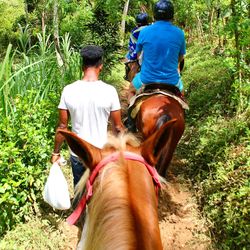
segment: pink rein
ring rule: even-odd
[[[88,201],[91,197],[93,193],[92,190],[94,181],[98,174],[101,169],[106,165],[111,162],[114,162],[118,160],[121,153],[120,152],[116,152],[101,160],[94,169],[89,178],[87,182],[86,188],[87,192],[84,194],[73,213],[67,218],[67,222],[71,225],[75,224],[79,218],[81,214],[85,208]],[[137,161],[143,163],[148,170],[153,179],[155,183],[156,188],[156,192],[158,195],[158,189],[161,188],[161,184],[159,180],[159,176],[155,168],[147,163],[143,157],[134,153],[128,152],[124,152],[123,154],[125,159]]]

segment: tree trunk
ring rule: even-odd
[[[122,47],[124,43],[125,31],[126,23],[126,19],[128,11],[129,5],[130,0],[127,0],[125,3],[123,10],[123,12],[121,24],[121,43]]]
[[[198,28],[198,36],[199,36],[201,41],[204,42],[204,34],[201,20],[200,19],[199,15],[197,15],[198,26],[197,24]]]
[[[220,16],[221,11],[219,7],[216,11],[217,12],[216,23],[217,29],[218,43],[218,47],[221,48],[222,46],[221,38],[220,29],[220,20],[221,14]]]
[[[25,13],[26,23],[26,27],[28,27],[29,23],[29,18],[28,5],[27,0],[23,3],[25,3]],[[28,37],[29,35],[28,44],[28,49],[31,48],[31,37],[29,29],[27,29]]]
[[[242,69],[240,63],[242,50],[242,46],[240,44],[240,33],[238,27],[239,17],[238,15],[236,6],[237,2],[236,0],[231,0],[231,4],[232,16],[234,24],[234,37],[235,41],[236,57],[236,76],[239,83],[239,88],[238,86],[239,94],[239,102],[238,111],[240,114],[243,110],[243,104],[242,85]]]
[[[209,29],[210,33],[209,31],[210,35],[210,39],[213,43],[213,26],[214,14],[215,10],[212,6],[212,9],[210,13],[210,20],[209,21],[210,25]]]
[[[61,66],[63,65],[63,58],[60,49],[59,32],[58,15],[58,0],[54,0],[53,13],[53,19],[54,35],[54,40],[55,50],[56,52],[58,65]]]
[[[235,0],[231,0],[231,4],[232,16],[234,24],[234,36],[236,52],[236,63],[238,73],[240,69],[240,53],[239,36],[238,23],[237,16],[236,5],[235,7],[236,3],[236,1]]]

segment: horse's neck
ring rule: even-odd
[[[159,226],[158,218],[157,203],[157,199],[154,185],[152,179],[147,170],[144,166],[141,167],[129,165],[128,170],[128,174],[130,177],[129,183],[131,188],[130,193],[131,207],[132,213],[134,216],[134,226],[135,232],[137,239],[137,244],[136,249],[162,249]]]
[[[127,168],[125,167],[115,166],[111,168],[105,169],[106,173],[100,175],[97,188],[94,192],[89,210],[89,222],[85,248],[86,249],[162,249],[158,222],[157,207],[157,202],[152,179],[147,170],[142,164],[135,166],[135,162],[131,161]]]

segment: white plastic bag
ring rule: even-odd
[[[52,166],[47,180],[45,184],[43,195],[44,201],[51,205],[52,207],[60,210],[64,210],[69,209],[71,205],[70,202],[70,197],[68,189],[68,185],[66,180],[60,167],[56,161]]]

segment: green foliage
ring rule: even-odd
[[[68,11],[71,11],[62,19],[60,27],[61,31],[62,36],[63,35],[68,32],[71,37],[72,45],[74,47],[75,47],[79,48],[82,44],[86,43],[90,43],[93,44],[94,42],[92,39],[92,31],[87,26],[96,21],[94,19],[94,14],[92,8],[88,4],[84,3],[84,4],[78,6]]]
[[[104,12],[102,9],[96,8],[95,12],[95,22],[90,25],[90,29],[92,30],[93,34],[93,39],[94,43],[99,45],[104,49],[105,53],[105,68],[110,70],[106,71],[107,72],[111,73],[111,68],[115,65],[120,56],[119,53],[120,46],[119,43],[120,39],[119,26],[117,23],[113,23],[109,21],[109,17],[108,13]]]
[[[34,105],[30,105],[34,98],[35,92],[27,92],[25,97],[20,96],[15,98],[16,108],[14,112],[14,119],[10,121],[9,117],[1,117],[0,132],[0,203],[1,207],[0,222],[0,236],[7,229],[9,229],[18,222],[28,218],[37,210],[37,205],[41,198],[44,183],[45,173],[53,142],[53,138],[57,115],[54,97],[52,94],[51,98]]]
[[[53,41],[53,1],[26,1],[27,11],[24,16],[24,1],[9,0],[0,2],[0,53],[4,50],[5,55],[0,65],[0,196],[0,234],[18,222],[28,218],[30,213],[35,212],[40,199],[45,170],[51,148],[55,124],[56,105],[63,86],[79,78],[80,74],[78,49],[85,44],[97,44],[103,47],[106,54],[105,71],[102,77],[116,86],[123,82],[118,73],[115,80],[108,73],[115,64],[120,72],[122,66],[116,62],[125,55],[120,54],[119,35],[123,8],[125,1],[110,0],[78,1],[59,1],[59,25],[61,53],[56,53]],[[202,210],[214,224],[212,228],[219,249],[250,249],[249,197],[250,135],[249,129],[250,111],[249,64],[250,60],[249,45],[249,0],[191,1],[174,1],[176,13],[174,22],[184,28],[189,45],[183,78],[190,109],[186,117],[187,124],[183,154],[188,160],[188,172],[193,179]],[[146,10],[152,17],[152,0],[131,1],[127,18],[127,32],[134,26],[134,18],[137,13]],[[42,13],[47,27],[41,32]],[[54,247],[44,244],[45,248]],[[7,47],[11,40],[13,43]]]
[[[17,19],[22,15],[24,14],[24,5],[23,1],[14,0],[8,1],[5,0],[0,2],[0,52],[5,49],[8,45],[10,41],[18,39],[17,38],[16,34],[13,30],[13,26],[15,23],[16,19]]]
[[[113,11],[112,12],[108,11],[104,8],[102,8],[103,4],[106,6],[105,3],[100,3],[96,4],[95,8],[91,8],[90,4],[84,3],[74,10],[71,15],[67,15],[62,21],[61,28],[61,33],[65,34],[66,32],[70,34],[73,47],[79,48],[86,45],[91,44],[99,45],[104,49],[105,53],[105,75],[108,71],[110,74],[110,68],[117,62],[117,58],[120,58],[119,51],[120,47],[119,45],[120,35],[119,28],[119,24],[112,15]]]
[[[124,90],[124,85],[128,83],[124,80],[125,70],[125,68],[123,63],[118,63],[120,64],[116,64],[115,67],[112,68],[112,70],[111,74],[108,74],[104,75],[104,79],[103,80],[108,83],[115,87],[117,89],[118,93],[123,90]],[[121,99],[121,96],[120,97]]]
[[[50,36],[45,34],[46,33],[38,34],[39,42],[37,46],[32,48],[29,51],[29,55],[22,53],[13,53],[11,49],[11,45],[8,47],[5,58],[2,64],[0,64],[0,99],[2,108],[0,112],[7,116],[11,114],[15,108],[13,99],[17,95],[25,95],[28,90],[36,89],[36,95],[31,102],[34,104],[38,102],[42,99],[46,99],[51,92],[55,93],[59,96],[63,87],[67,84],[75,80],[79,79],[81,70],[79,64],[80,64],[79,55],[70,48],[70,39],[66,34],[64,38],[62,38],[62,53],[63,61],[61,64],[61,57],[55,53],[53,43],[49,41]]]
[[[13,62],[13,55],[11,55],[11,51],[12,45],[9,45],[7,49],[5,57],[3,61],[0,65],[0,97],[1,107],[0,111],[6,115],[8,115],[10,103],[9,92],[10,94],[10,89],[9,85],[6,84],[6,79],[10,79],[11,75],[11,69]]]
[[[27,25],[23,28],[18,22],[19,30],[19,34],[18,41],[19,51],[27,55],[29,53],[30,47],[29,49],[30,43],[29,26],[30,25]]]
[[[241,147],[246,147],[245,140],[249,135],[249,128],[248,130],[249,123],[246,121],[233,118],[227,119],[223,117],[219,117],[216,113],[204,118],[199,121],[195,120],[197,128],[193,128],[192,138],[189,145],[189,151],[194,146],[195,150],[191,152],[190,157],[192,158],[192,162],[189,164],[194,167],[193,174],[198,176],[202,179],[207,177],[207,173],[210,172],[210,176],[216,175],[217,167],[217,163],[224,160],[226,157],[226,153],[228,149],[231,145],[233,143],[237,145],[243,143]],[[241,162],[243,165],[246,164],[247,156],[244,161]],[[202,166],[199,168],[195,167],[197,166]]]
[[[197,116],[201,117],[208,114],[224,112],[228,114],[232,113],[234,108],[230,107],[231,99],[231,77],[229,69],[226,66],[222,58],[220,57],[211,57],[211,46],[196,46],[187,48],[188,53],[183,75],[184,88],[190,105],[190,110],[195,110]],[[201,93],[205,93],[202,96]]]
[[[250,245],[249,239],[250,235],[249,212],[250,203],[249,199],[250,193],[250,177],[249,160],[248,165],[242,166],[234,170],[225,169],[229,166],[222,166],[226,163],[219,162],[217,165],[218,170],[217,177],[212,180],[207,180],[202,183],[202,187],[205,191],[204,196],[207,197],[206,204],[203,211],[207,214],[209,219],[214,222],[214,230],[219,237],[217,241],[221,249],[248,249]],[[245,160],[246,155],[250,159],[250,150],[248,150],[247,155],[237,154],[237,157],[241,157]],[[230,160],[232,165],[228,167],[234,168],[232,161],[237,160],[229,156],[231,155],[226,155],[228,158],[227,164]]]
[[[42,220],[39,218],[35,218],[25,224],[21,223],[13,230],[8,232],[1,240],[0,245],[0,250],[12,250],[39,249],[64,249],[64,245],[63,243],[67,241],[66,237],[62,235],[60,231],[57,230],[49,224],[47,220]]]
[[[233,81],[232,75],[233,71],[228,68],[229,63],[224,63],[221,57],[211,55],[211,50],[206,46],[200,50],[195,46],[189,48],[189,52],[186,60],[187,64],[183,77],[187,86],[187,97],[191,108],[187,116],[187,126],[184,141],[180,148],[188,161],[187,171],[189,175],[193,180],[194,184],[201,207],[204,213],[213,224],[212,229],[217,248],[222,249],[248,249],[250,246],[250,221],[249,217],[250,207],[249,199],[250,195],[250,149],[249,145],[250,137],[250,109],[249,102],[244,103],[244,112],[236,112],[239,101],[238,89],[239,84]],[[247,98],[250,95],[249,88],[246,88],[243,97]]]

